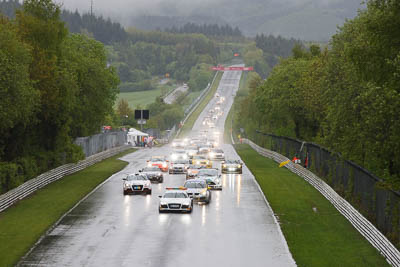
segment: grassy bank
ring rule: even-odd
[[[195,122],[200,114],[215,94],[217,90],[220,81],[222,77],[222,72],[218,72],[217,76],[210,90],[200,103],[192,113],[186,121],[182,128],[180,134],[179,132],[179,137],[183,137],[184,136],[192,129]]]
[[[0,213],[0,266],[13,266],[56,221],[66,212],[98,185],[113,174],[123,169],[128,163],[117,159],[118,158],[135,150],[132,149],[98,163],[72,175],[63,178],[40,189],[28,198],[20,201],[15,205]]]
[[[162,95],[162,93],[169,92],[173,91],[179,85],[173,84],[174,85],[162,84],[164,85],[158,84],[156,89],[152,90],[145,91],[131,92],[123,92],[118,94],[118,99],[116,102],[117,104],[120,99],[125,99],[128,103],[130,108],[134,109],[138,107],[139,104],[141,108],[143,108],[147,105],[154,102],[157,97]]]
[[[260,155],[248,145],[235,145],[236,150],[258,181],[274,212],[279,218],[280,225],[291,252],[298,266],[389,266],[385,260],[371,244],[337,211],[331,203],[327,200],[315,189],[305,181],[285,168],[278,168],[277,163]]]

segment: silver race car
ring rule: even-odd
[[[242,174],[242,162],[241,162],[238,160],[226,160],[221,162],[221,172],[224,173],[235,173]]]
[[[187,192],[189,196],[193,198],[194,201],[207,203],[208,204],[211,200],[211,193],[208,189],[207,183],[202,179],[190,179],[192,180],[187,180],[184,185],[185,188],[187,188]]]
[[[164,212],[173,211],[186,212],[191,213],[193,209],[193,199],[188,196],[186,188],[166,188],[166,190],[163,196],[159,196],[160,198],[159,207],[159,211],[160,213]]]
[[[147,175],[141,174],[129,174],[124,178],[123,179],[123,193],[124,195],[129,194],[142,193],[151,194],[152,192],[152,188],[150,180],[147,177]]]
[[[209,159],[212,160],[225,160],[225,156],[223,150],[221,149],[211,149],[211,150],[208,155]]]
[[[187,158],[186,160],[182,159],[177,159],[179,160],[175,160],[170,163],[169,174],[186,174],[188,166],[189,166],[189,161]]]

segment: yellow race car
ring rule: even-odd
[[[195,165],[205,166],[207,168],[212,168],[212,163],[208,158],[207,160],[206,156],[200,155],[194,155],[192,159],[192,164]]]

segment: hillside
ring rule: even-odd
[[[204,23],[212,22],[221,24],[228,23],[234,26],[238,26],[246,35],[253,36],[259,33],[281,35],[285,37],[309,40],[325,41],[329,39],[331,35],[335,33],[338,25],[342,25],[346,18],[353,18],[357,13],[357,9],[361,8],[361,0],[327,0],[323,1],[317,0],[250,0],[245,2],[237,0],[224,0],[220,1],[208,1],[192,4],[196,7],[185,13],[179,8],[169,8],[168,14],[164,14],[162,10],[158,9],[142,13],[147,15],[135,15],[123,23],[140,28],[152,29],[176,26],[182,26],[185,22]]]

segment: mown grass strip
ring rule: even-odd
[[[239,144],[234,146],[239,155],[256,178],[261,188],[268,200],[274,212],[278,216],[282,231],[287,241],[290,250],[298,266],[389,266],[385,259],[379,253],[335,208],[331,203],[327,200],[315,189],[300,177],[292,173],[285,168],[279,168],[277,163],[260,155],[249,146]]]
[[[192,129],[195,122],[200,114],[215,94],[217,90],[220,81],[222,77],[222,72],[218,72],[217,76],[210,90],[200,103],[192,113],[186,121],[181,130],[178,136],[180,138],[185,136]]]
[[[0,266],[14,266],[19,260],[58,219],[98,185],[115,173],[123,169],[129,163],[117,159],[120,157],[135,150],[131,149],[89,167],[72,175],[63,178],[40,189],[29,197],[20,201],[15,205],[0,213]]]

